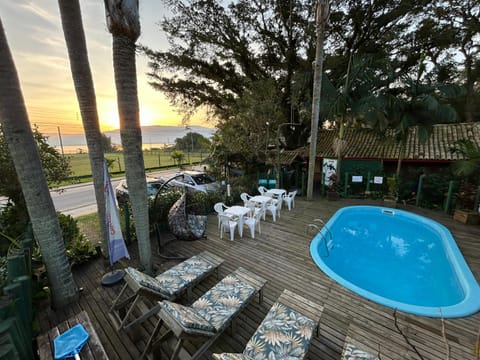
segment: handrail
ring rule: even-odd
[[[318,222],[322,224],[326,229],[330,235],[330,237],[333,241],[333,235],[330,229],[327,225],[322,219],[318,218],[313,220],[314,222]]]
[[[324,257],[329,257],[329,250],[328,246],[327,239],[319,227],[315,224],[308,224],[307,227],[307,231],[309,232],[313,232],[312,229],[315,229],[318,236],[319,234],[323,240],[326,252],[326,256]],[[331,237],[331,232],[327,229],[329,232]],[[315,219],[318,220],[320,219]]]

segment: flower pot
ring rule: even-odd
[[[475,225],[480,224],[480,213],[473,211],[459,210],[455,210],[453,218],[457,221],[462,222],[460,223]]]

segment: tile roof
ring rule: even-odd
[[[291,165],[297,158],[298,157],[302,157],[306,155],[306,149],[302,147],[294,150],[289,150],[281,151],[280,154],[280,164],[285,166],[286,165]],[[270,151],[266,163],[269,164],[276,164],[277,158],[276,151]]]
[[[419,142],[417,134],[418,130],[416,127],[409,129],[409,134],[407,139],[404,160],[431,161],[452,161],[463,159],[462,155],[451,153],[450,149],[457,140],[466,139],[473,140],[480,148],[480,122],[475,123],[440,124],[434,125],[432,133],[428,140],[423,144]],[[370,130],[362,129],[346,128],[344,138],[347,143],[343,158],[397,160],[399,154],[400,146],[393,138],[391,133],[386,139],[377,137],[376,133]],[[334,158],[335,156],[332,146],[334,139],[337,134],[337,130],[332,130],[320,129],[318,133],[317,150],[317,157],[328,158]]]

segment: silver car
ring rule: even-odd
[[[197,171],[185,171],[175,174],[176,178],[168,183],[170,185],[180,187],[185,187],[194,191],[199,191],[203,192],[220,190],[222,185],[211,176],[206,173]],[[162,178],[165,181],[169,179]]]
[[[120,181],[120,183],[116,186],[115,191],[118,206],[121,207],[125,205],[129,201],[128,186],[125,179]],[[157,193],[162,185],[164,184],[165,180],[152,177],[146,177],[147,193],[148,197],[154,197]]]

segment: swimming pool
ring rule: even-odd
[[[310,252],[313,259],[323,272],[345,287],[375,302],[406,312],[433,317],[464,317],[480,310],[480,288],[450,232],[446,227],[430,219],[403,210],[371,206],[351,206],[338,210],[311,242]]]

